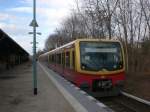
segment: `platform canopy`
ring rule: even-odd
[[[23,56],[29,56],[29,53],[25,51],[22,47],[11,38],[1,29],[0,30],[0,55],[3,56],[7,56],[11,54],[13,54]]]

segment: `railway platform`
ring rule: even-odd
[[[32,66],[30,62],[17,66],[13,69],[4,72],[0,74],[0,111],[3,112],[112,112],[112,110],[92,97],[87,95],[85,92],[76,87],[72,84],[58,75],[54,72],[47,68],[44,64],[38,63],[38,90],[38,94],[34,96],[33,94],[32,77]]]

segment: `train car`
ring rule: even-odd
[[[123,46],[122,45],[119,41],[115,40],[110,40],[90,39],[78,39],[65,45],[48,52],[40,56],[40,59],[44,58],[43,59],[48,62],[48,66],[59,74],[66,78],[68,80],[75,84],[77,86],[88,92],[90,94],[96,97],[117,95],[123,86],[123,85],[125,78],[125,63]]]

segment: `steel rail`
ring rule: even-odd
[[[125,96],[133,99],[139,102],[150,106],[150,101],[145,100],[138,97],[132,95],[128,93],[121,91],[121,94]]]

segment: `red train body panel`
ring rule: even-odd
[[[123,72],[107,75],[109,76],[106,76],[102,74],[97,75],[89,74],[80,73],[73,70],[67,68],[63,68],[59,65],[55,64],[51,64],[50,66],[49,64],[49,67],[59,74],[64,77],[68,80],[75,84],[77,86],[84,89],[84,87],[81,86],[86,83],[89,86],[85,88],[89,89],[91,91],[93,91],[93,86],[92,88],[93,82],[93,81],[98,80],[111,80],[112,82],[112,87],[119,87],[120,90],[123,85],[125,78],[125,72]],[[105,90],[107,91],[110,89]],[[100,92],[99,90],[98,92]],[[117,92],[118,94],[118,91]]]

